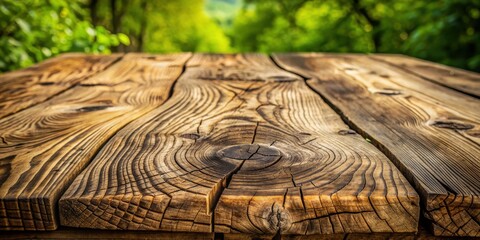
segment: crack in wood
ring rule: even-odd
[[[98,105],[100,106],[89,106],[78,108],[75,110],[78,112],[90,112],[103,110],[108,108],[112,106]]]
[[[257,133],[258,125],[259,127],[259,123],[257,120],[255,127],[252,139],[251,144],[254,144]]]
[[[214,185],[217,190],[214,194],[215,194],[209,208],[207,210],[211,215],[211,231],[214,232],[215,230],[215,223],[214,219],[215,213],[215,209],[218,204],[219,200],[225,189],[229,187],[232,178],[235,174],[239,172],[246,161],[251,159],[254,155],[258,153],[258,152],[261,147],[258,145],[242,145],[238,146],[227,147],[219,152],[221,156],[238,160],[241,160],[241,163],[234,169],[230,172],[222,179],[220,184]],[[249,154],[247,158],[244,158],[243,154],[247,153],[249,152],[237,152],[243,150],[248,147],[249,150],[251,146],[255,146],[256,148],[254,152]],[[233,150],[233,154],[228,151]],[[212,196],[207,198],[212,199]]]
[[[56,84],[53,82],[40,82],[39,85],[44,86],[50,86]]]

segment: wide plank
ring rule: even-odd
[[[0,230],[53,230],[58,226],[57,201],[76,176],[89,162],[105,142],[123,126],[160,105],[168,98],[171,87],[182,71],[184,64],[190,55],[186,54],[154,56],[156,55],[129,54],[102,73],[78,83],[72,88],[46,101],[4,118],[0,120]]]
[[[61,225],[73,227],[108,229],[148,230],[262,234],[260,235],[371,232],[417,232],[419,212],[419,196],[387,157],[344,124],[340,118],[318,95],[308,88],[301,77],[279,69],[267,56],[259,54],[243,54],[223,55],[196,54],[188,62],[185,72],[176,83],[172,96],[165,104],[126,126],[111,139],[89,165],[75,180],[59,201]]]
[[[410,74],[413,74],[427,80],[435,82],[444,86],[448,87],[475,97],[480,98],[480,74],[431,62],[411,57],[401,55],[385,54],[377,54],[372,56],[372,58],[390,64],[395,67],[397,67]]]
[[[84,80],[98,73],[103,71],[121,58],[122,54],[104,55],[91,55],[68,53],[45,61],[25,69],[11,72],[0,75],[0,118],[7,116],[39,103],[43,102],[72,87]]]
[[[434,83],[363,55],[293,54],[277,54],[274,59],[283,67],[306,77],[308,85],[322,95],[343,117],[352,127],[370,140],[389,156],[414,186],[421,196],[424,216],[429,220],[435,235],[454,236],[480,236],[480,110],[480,100]]]

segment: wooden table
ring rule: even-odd
[[[371,55],[300,53],[267,55],[259,54],[180,54],[158,55],[129,53],[100,56],[77,54],[62,55],[26,69],[0,75],[0,230],[13,234],[18,231],[55,230],[75,234],[77,228],[132,230],[175,232],[199,232],[193,236],[233,236],[237,234],[272,237],[311,235],[328,237],[370,233],[400,236],[415,234],[419,229],[419,222],[427,226],[429,233],[439,236],[480,236],[480,74],[473,73],[400,55]]]

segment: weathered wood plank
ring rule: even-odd
[[[408,73],[413,74],[425,79],[462,92],[478,98],[480,97],[480,75],[472,72],[435,63],[401,55],[396,55],[378,54],[371,57],[374,59],[385,62],[402,69]]]
[[[110,229],[185,231],[266,234],[303,234],[363,232],[417,232],[419,210],[418,195],[386,156],[345,125],[337,114],[325,104],[319,96],[308,88],[302,79],[278,68],[265,55],[209,55],[197,54],[188,62],[186,71],[177,82],[172,97],[162,106],[129,124],[111,139],[83,173],[78,176],[60,200],[60,219],[64,226]]]
[[[107,55],[64,54],[54,58],[50,59],[26,69],[17,71],[10,72],[0,75],[0,118],[17,112],[21,110],[42,102],[70,88],[76,84],[98,73],[103,71],[121,58],[121,54]]]
[[[0,230],[51,230],[57,228],[57,202],[61,195],[79,172],[85,167],[105,141],[124,125],[158,106],[167,99],[172,85],[181,72],[189,54],[155,56],[130,54],[100,74],[80,82],[74,87],[45,102],[36,105],[0,120]]]
[[[390,157],[421,194],[425,218],[430,219],[435,235],[480,236],[480,110],[480,100],[417,77],[365,56],[310,54],[281,54],[275,56],[276,61],[285,68],[311,79],[307,81],[308,85],[324,96],[344,117],[354,128],[367,136]]]

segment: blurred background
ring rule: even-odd
[[[204,52],[291,52],[296,51],[374,53],[399,53],[479,72],[480,68],[480,0],[196,0],[0,0],[0,72],[22,68],[64,52],[108,53],[113,52],[143,52],[162,53],[187,51]]]

